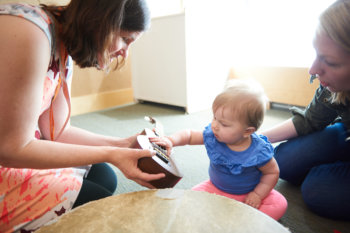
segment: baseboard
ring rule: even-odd
[[[127,88],[110,92],[105,92],[101,93],[82,96],[74,97],[73,96],[71,100],[72,110],[71,114],[72,116],[90,112],[102,110],[104,109],[122,105],[129,104],[134,102],[133,92],[133,88]]]

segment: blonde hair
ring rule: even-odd
[[[267,102],[267,98],[261,85],[254,80],[248,79],[231,79],[227,84],[225,90],[216,97],[212,105],[212,109],[214,114],[218,108],[223,107],[227,107],[231,109],[235,114],[240,122],[247,124],[248,127],[255,127],[256,131],[260,127],[263,121],[266,109]]]
[[[319,20],[319,25],[318,32],[324,32],[328,36],[335,42],[341,46],[346,52],[350,53],[350,0],[338,0],[330,6],[320,15]],[[350,100],[350,91],[340,91],[342,92],[332,93],[332,102],[345,104],[347,100]]]

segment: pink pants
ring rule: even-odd
[[[287,207],[287,201],[284,196],[277,191],[273,189],[268,196],[264,199],[263,199],[261,204],[258,210],[268,215],[273,218],[273,219],[278,220],[283,216],[286,211]],[[204,182],[197,185],[192,188],[192,190],[199,191],[203,191],[227,197],[244,203],[245,198],[248,194],[238,195],[237,195],[226,193],[220,190],[214,186],[210,180],[208,180]]]

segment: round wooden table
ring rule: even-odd
[[[259,211],[249,206],[234,200],[224,197],[204,192],[176,189],[160,189],[158,190],[150,190],[128,193],[114,196],[85,204],[64,215],[55,222],[36,231],[36,233],[55,233],[59,232],[68,233],[87,232],[108,233],[127,233],[131,232],[144,233],[206,233],[204,232],[216,233],[234,232],[241,233],[284,233],[290,231],[273,219]]]

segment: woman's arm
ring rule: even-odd
[[[64,143],[81,145],[100,146],[108,146],[121,147],[128,148],[136,138],[137,134],[126,138],[123,138],[107,136],[94,133],[77,127],[71,126],[69,122],[68,123],[60,136],[56,137],[58,133],[63,125],[66,119],[63,114],[58,114],[59,117],[55,117],[55,141]],[[50,135],[49,110],[45,112],[40,116],[39,124],[42,135],[45,139],[50,140]],[[66,108],[68,104],[64,104],[66,105],[62,108]],[[62,97],[58,96],[56,100]]]
[[[297,132],[295,127],[292,121],[292,119],[289,119],[269,129],[262,132],[260,133],[267,137],[271,143],[279,142],[285,140],[296,137],[297,136]]]
[[[261,133],[262,134],[268,137],[271,142],[277,142],[289,139],[297,136],[306,135],[316,131],[322,130],[334,121],[338,116],[337,108],[333,106],[334,104],[330,103],[329,100],[332,94],[325,87],[320,86],[316,91],[314,96],[312,100],[308,106],[303,111],[298,108],[292,108],[293,118],[286,121],[272,128]]]
[[[50,58],[50,46],[47,38],[43,31],[30,22],[19,17],[11,16],[0,16],[0,84],[0,163],[4,166],[11,166],[22,167],[26,165],[21,162],[22,156],[22,151],[32,142],[40,111],[41,104],[43,93],[43,84]]]
[[[56,141],[72,144],[86,145],[97,146],[111,146],[118,147],[129,148],[134,141],[135,141],[138,134],[133,135],[129,137],[123,138],[108,136],[103,135],[94,133],[80,128],[68,125],[61,135]]]

